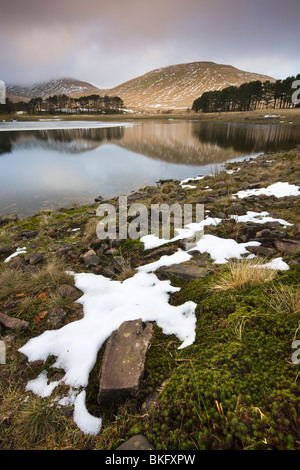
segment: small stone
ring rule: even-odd
[[[57,256],[63,256],[67,254],[68,252],[73,250],[73,246],[69,244],[63,244],[62,246],[57,249],[55,253],[56,253]]]
[[[112,255],[114,256],[118,254],[119,252],[120,251],[116,248],[109,248],[111,249],[107,249],[105,252],[105,255]]]
[[[124,451],[131,450],[129,451],[136,450],[155,450],[155,447],[142,435],[136,435],[131,438],[127,441],[120,445],[116,450],[126,450]]]
[[[244,207],[241,204],[237,203],[235,204],[233,204],[226,209],[227,212],[231,214],[233,214],[240,213],[244,211]]]
[[[283,253],[294,253],[292,254],[300,253],[300,241],[298,240],[287,239],[283,239],[281,240],[275,240],[274,244],[277,250]]]
[[[94,250],[90,250],[80,257],[82,258],[86,267],[97,266],[99,265],[100,261],[100,260],[99,256],[97,256]]]
[[[26,321],[21,320],[17,318],[11,317],[5,314],[0,312],[0,325],[3,326],[8,329],[16,332],[17,331],[26,329],[29,327],[29,323]]]
[[[21,231],[21,235],[26,238],[27,238],[27,239],[36,237],[38,233],[38,231],[32,231],[26,230],[22,232]]]
[[[67,284],[63,284],[65,285],[60,286],[58,290],[57,289],[57,294],[64,298],[69,297],[71,297],[72,298],[77,296],[77,290],[73,287]]]
[[[57,329],[63,326],[66,315],[67,315],[65,311],[60,307],[57,306],[52,308],[48,311],[47,320],[47,325],[49,329]]]
[[[43,260],[43,255],[40,253],[32,253],[25,255],[25,257],[24,258],[27,263],[28,261],[30,265],[35,265],[37,264]]]

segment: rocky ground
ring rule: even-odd
[[[159,279],[168,279],[180,289],[170,297],[171,305],[180,305],[189,300],[196,302],[196,339],[193,345],[181,350],[178,338],[173,335],[164,335],[155,323],[129,325],[126,335],[144,335],[137,359],[129,366],[126,375],[137,374],[134,382],[124,384],[120,375],[118,385],[104,383],[105,373],[111,381],[112,363],[107,367],[107,348],[125,347],[124,354],[133,355],[116,335],[100,350],[87,387],[87,406],[90,413],[103,418],[103,428],[97,436],[85,435],[74,423],[70,407],[53,406],[53,397],[41,398],[25,391],[26,383],[47,369],[50,380],[57,380],[63,376],[63,371],[52,366],[54,358],[30,363],[18,350],[31,338],[39,335],[46,330],[54,330],[83,317],[82,305],[76,302],[83,294],[74,286],[74,278],[69,272],[88,272],[105,276],[121,282],[134,275],[138,267],[172,254],[185,245],[182,239],[147,251],[140,240],[99,240],[96,234],[96,211],[101,198],[89,206],[62,208],[58,211],[44,212],[28,219],[20,220],[13,214],[0,217],[0,312],[1,340],[5,342],[6,364],[0,365],[0,445],[2,449],[115,449],[132,445],[129,439],[139,435],[139,448],[174,449],[300,449],[299,366],[292,362],[292,343],[299,338],[300,303],[299,298],[299,271],[300,251],[299,196],[280,197],[256,194],[240,200],[232,196],[241,190],[263,188],[280,181],[300,186],[300,148],[292,151],[261,155],[255,159],[228,164],[224,170],[196,181],[188,182],[189,188],[176,181],[161,181],[154,187],[146,187],[128,196],[128,203],[141,202],[148,207],[155,203],[202,204],[211,218],[223,219],[218,225],[205,226],[205,233],[242,243],[256,241],[261,244],[248,248],[262,264],[281,257],[290,268],[285,271],[263,270],[266,275],[253,278],[251,269],[235,277],[233,264],[215,264],[208,253],[193,252],[190,261],[160,268],[155,272]],[[255,221],[241,222],[237,218],[249,211],[260,213],[266,210],[274,219],[282,219],[292,224],[287,226],[275,221],[262,224]],[[108,201],[118,209],[118,197]],[[237,264],[246,266],[247,260],[240,260]],[[120,358],[112,358],[118,366]]]

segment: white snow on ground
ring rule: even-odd
[[[89,121],[38,121],[34,122],[0,122],[0,131],[12,131],[47,130],[72,129],[87,129],[100,128],[123,127],[132,127],[135,123],[121,122],[111,122]]]
[[[79,393],[76,397],[74,401],[74,416],[73,414],[74,421],[77,425],[85,434],[96,435],[100,432],[102,425],[102,419],[97,417],[93,416],[87,411],[85,403],[86,399],[86,393],[83,389],[83,391]]]
[[[209,234],[203,236],[191,250],[197,250],[201,253],[209,253],[215,264],[225,264],[230,258],[234,258],[241,259],[243,255],[249,254],[248,258],[254,257],[254,255],[250,254],[246,248],[248,246],[259,246],[261,243],[253,241],[246,243],[238,243],[232,239],[223,239]]]
[[[180,186],[184,189],[196,189],[197,187],[193,185],[185,184],[191,181],[198,181],[204,178],[204,176],[197,176],[199,177],[195,177],[187,178],[185,179],[180,182]]]
[[[257,268],[264,268],[279,270],[289,270],[289,265],[283,261],[282,257],[280,257],[275,259],[274,259],[268,263],[267,263],[260,265],[254,265],[250,267]]]
[[[65,375],[60,381],[48,383],[47,372],[43,372],[35,379],[28,382],[26,389],[31,391],[42,397],[48,397],[62,381],[71,388],[68,396],[60,399],[59,404],[63,405],[67,403],[74,405],[74,420],[78,427],[86,434],[96,435],[101,431],[102,419],[91,415],[85,407],[86,393],[84,389],[88,384],[89,375],[96,361],[98,351],[109,336],[125,321],[141,318],[145,321],[155,321],[166,335],[175,334],[182,343],[179,349],[190,346],[195,340],[196,317],[195,312],[197,305],[190,301],[178,306],[169,305],[169,295],[181,289],[171,285],[171,281],[160,281],[153,271],[159,267],[186,262],[192,257],[189,251],[197,250],[201,253],[209,253],[215,264],[224,264],[231,258],[256,257],[247,250],[247,246],[259,246],[259,242],[238,243],[231,239],[224,239],[211,235],[203,235],[190,250],[185,251],[180,249],[174,254],[161,257],[158,261],[139,267],[136,274],[123,282],[111,280],[103,276],[89,273],[73,273],[76,287],[84,293],[77,302],[83,305],[84,317],[57,330],[46,331],[39,336],[29,340],[19,351],[27,356],[30,361],[41,360],[46,361],[51,354],[57,358],[52,367],[65,370]],[[206,225],[218,225],[222,220],[209,217],[200,223],[193,223],[178,231],[178,235],[170,240],[161,240],[151,234],[141,238],[145,249],[153,248],[177,240],[191,237]],[[271,220],[266,212],[260,213],[248,212],[246,216],[238,216],[238,221],[258,220],[262,223]],[[263,266],[272,269],[289,269],[288,265],[278,258]],[[289,224],[284,220],[279,223]]]
[[[266,188],[251,189],[238,191],[237,193],[232,195],[232,197],[242,199],[253,195],[257,196],[263,194],[261,195],[271,196],[273,195],[278,198],[288,196],[300,196],[300,189],[298,186],[290,184],[287,182],[278,182],[271,185]]]
[[[26,247],[21,247],[23,248],[17,248],[16,252],[15,252],[9,256],[9,257],[4,260],[4,263],[8,263],[11,259],[19,255],[19,254],[23,254],[27,252],[27,251]]]
[[[229,217],[234,219],[237,223],[241,223],[252,222],[259,223],[263,224],[269,222],[277,222],[285,226],[290,226],[294,225],[282,219],[276,219],[270,216],[268,212],[264,212],[258,213],[250,211],[248,211],[246,215],[237,216],[233,215],[229,216]]]

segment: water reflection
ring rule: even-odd
[[[196,123],[192,126],[192,133],[202,144],[206,143],[210,145],[216,145],[223,149],[228,149],[245,154],[246,153],[256,153],[262,151],[266,152],[275,151],[279,149],[286,150],[292,149],[299,144],[299,136],[300,138],[299,126],[269,124],[253,124],[249,125],[234,123],[203,123],[200,125]]]
[[[22,216],[28,216],[46,208],[54,209],[70,203],[74,198],[80,203],[92,202],[96,196],[101,195],[106,198],[119,194],[125,194],[149,184],[153,184],[160,179],[180,179],[210,173],[215,166],[231,159],[238,159],[265,151],[292,148],[300,142],[300,126],[276,125],[245,125],[225,123],[199,123],[190,121],[170,122],[140,122],[129,127],[119,127],[26,131],[0,132],[0,213],[15,212]]]
[[[124,127],[113,127],[109,128],[100,128],[70,129],[46,130],[19,132],[0,132],[0,154],[8,153],[18,149],[31,148],[35,148],[38,146],[42,148],[65,153],[75,154],[95,149],[101,144],[121,139],[124,135]]]

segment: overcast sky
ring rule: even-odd
[[[232,65],[243,70],[265,74],[277,78],[283,78],[300,73],[300,0],[83,0],[0,0],[0,78],[8,83],[32,83],[58,77],[71,77],[87,81],[101,88],[109,88],[154,69],[169,65],[203,60]]]

